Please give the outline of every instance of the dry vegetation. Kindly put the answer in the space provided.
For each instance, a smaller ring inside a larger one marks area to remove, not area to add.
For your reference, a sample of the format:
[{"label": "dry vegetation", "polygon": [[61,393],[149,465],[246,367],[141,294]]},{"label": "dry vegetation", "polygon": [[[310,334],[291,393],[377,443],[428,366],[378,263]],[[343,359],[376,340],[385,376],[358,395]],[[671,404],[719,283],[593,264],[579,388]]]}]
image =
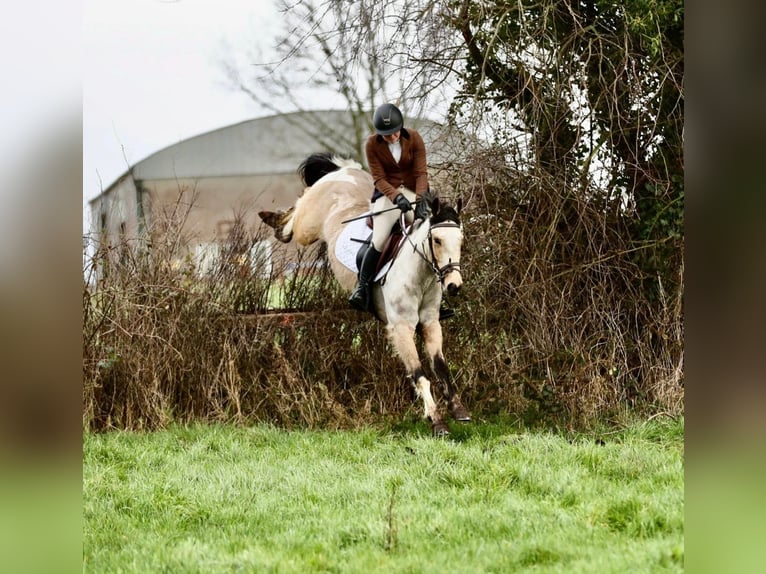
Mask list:
[{"label": "dry vegetation", "polygon": [[[461,306],[461,319],[448,326],[461,351],[452,364],[470,376],[474,402],[498,404],[497,408],[561,418],[575,425],[612,414],[624,406],[633,409],[679,413],[683,410],[683,267],[681,241],[631,242],[628,227],[633,220],[618,210],[606,211],[601,203],[570,194],[565,184],[538,172],[535,177],[513,176],[517,200],[509,200],[508,187],[487,183],[472,190],[477,199],[471,205],[478,215],[466,214],[465,278],[470,287]],[[675,258],[664,262],[674,273],[669,282],[659,273],[648,275],[644,260],[669,253]],[[492,165],[492,154],[481,157],[481,166]],[[496,173],[504,169],[498,161]]]},{"label": "dry vegetation", "polygon": [[[277,262],[267,274],[257,261],[249,265],[242,256],[266,231],[236,226],[216,265],[203,277],[196,276],[191,258],[178,259],[183,215],[153,229],[151,243],[131,242],[104,248],[90,260],[84,289],[83,422],[90,429],[162,427],[172,421],[270,421],[282,426],[354,427],[416,409],[401,366],[386,343],[382,325],[350,309],[327,267],[287,275]],[[663,286],[657,277],[645,277],[636,261],[637,249],[624,239],[621,217],[560,193],[557,183],[522,177],[513,182],[527,200],[513,204],[502,200],[500,187],[477,176],[463,183],[475,198],[463,215],[467,238],[463,258],[465,286],[461,300],[451,301],[458,315],[445,323],[445,353],[467,405],[479,417],[505,412],[531,419],[578,426],[631,409],[649,413],[680,413],[683,396],[682,276],[674,285]],[[302,252],[303,263],[323,259],[322,245]],[[485,169],[493,159],[485,156],[475,161]]]}]

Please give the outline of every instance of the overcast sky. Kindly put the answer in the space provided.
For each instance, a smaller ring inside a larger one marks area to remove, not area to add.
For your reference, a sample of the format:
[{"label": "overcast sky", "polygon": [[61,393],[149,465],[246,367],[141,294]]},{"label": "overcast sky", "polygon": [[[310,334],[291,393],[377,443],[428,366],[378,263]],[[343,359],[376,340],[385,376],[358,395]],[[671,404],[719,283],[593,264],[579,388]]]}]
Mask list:
[{"label": "overcast sky", "polygon": [[269,0],[85,0],[83,19],[83,192],[85,203],[113,183],[128,167],[167,146],[207,131],[267,114],[250,99],[227,85],[221,62],[228,50],[246,50],[256,43],[266,52],[272,45],[279,28],[279,15]]}]

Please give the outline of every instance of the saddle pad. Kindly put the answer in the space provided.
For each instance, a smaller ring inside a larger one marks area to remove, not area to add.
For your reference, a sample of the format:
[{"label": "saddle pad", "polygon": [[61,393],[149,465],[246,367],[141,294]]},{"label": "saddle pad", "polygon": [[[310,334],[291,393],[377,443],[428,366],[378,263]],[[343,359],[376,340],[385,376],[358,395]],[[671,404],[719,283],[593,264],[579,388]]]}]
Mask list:
[{"label": "saddle pad", "polygon": [[356,263],[356,256],[363,242],[366,241],[370,234],[370,230],[366,223],[365,218],[347,223],[335,243],[335,256],[341,263],[353,272],[358,273],[358,269]]},{"label": "saddle pad", "polygon": [[[370,234],[370,228],[368,227],[365,218],[347,223],[338,238],[335,245],[335,256],[341,263],[353,272],[358,273],[358,269],[356,263],[357,254],[364,241],[366,241]],[[388,261],[383,266],[376,275],[375,280],[379,280],[388,270],[392,262]]]}]

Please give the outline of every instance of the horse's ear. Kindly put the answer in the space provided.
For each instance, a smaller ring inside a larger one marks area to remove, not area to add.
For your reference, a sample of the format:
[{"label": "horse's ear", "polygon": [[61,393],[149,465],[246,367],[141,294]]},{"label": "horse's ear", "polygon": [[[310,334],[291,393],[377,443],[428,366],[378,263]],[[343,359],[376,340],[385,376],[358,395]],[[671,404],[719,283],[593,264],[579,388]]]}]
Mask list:
[{"label": "horse's ear", "polygon": [[429,207],[431,211],[432,216],[436,214],[439,210],[440,206],[438,195],[433,191],[430,188],[424,193],[423,198]]}]

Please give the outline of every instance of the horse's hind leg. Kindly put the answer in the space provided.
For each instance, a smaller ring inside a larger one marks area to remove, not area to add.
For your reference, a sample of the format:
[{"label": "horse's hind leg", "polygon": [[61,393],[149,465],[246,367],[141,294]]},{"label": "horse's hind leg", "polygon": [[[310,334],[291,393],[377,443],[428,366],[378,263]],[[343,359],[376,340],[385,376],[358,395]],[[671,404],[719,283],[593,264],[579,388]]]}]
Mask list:
[{"label": "horse's hind leg", "polygon": [[405,366],[406,370],[418,396],[423,399],[424,409],[424,415],[431,423],[434,436],[445,436],[449,434],[449,429],[441,415],[431,392],[431,383],[426,377],[419,359],[414,339],[415,329],[406,322],[388,326],[388,333],[391,342]]},{"label": "horse's hind leg", "polygon": [[442,331],[439,321],[435,320],[423,326],[422,333],[432,368],[437,377],[441,393],[448,405],[448,410],[453,419],[463,422],[469,422],[471,417],[468,411],[463,405],[458,394],[452,384],[449,369],[444,358],[442,347]]},{"label": "horse's hind leg", "polygon": [[258,214],[262,221],[275,230],[275,238],[282,242],[287,243],[291,241],[292,237],[292,218],[295,207],[292,207],[285,212],[281,211],[272,212],[270,211],[260,211]]}]

